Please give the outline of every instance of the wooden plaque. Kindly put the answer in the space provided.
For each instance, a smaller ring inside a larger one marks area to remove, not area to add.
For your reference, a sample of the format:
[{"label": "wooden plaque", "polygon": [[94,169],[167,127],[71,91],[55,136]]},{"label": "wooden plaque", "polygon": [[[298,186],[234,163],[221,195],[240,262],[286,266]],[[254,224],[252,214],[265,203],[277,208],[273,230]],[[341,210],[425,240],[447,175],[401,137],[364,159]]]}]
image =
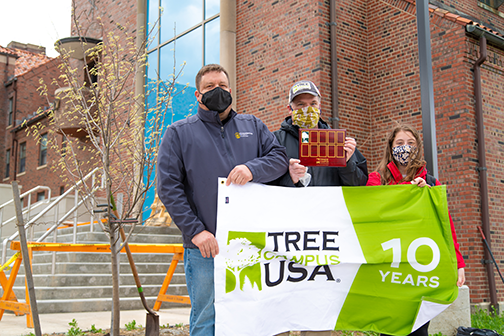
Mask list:
[{"label": "wooden plaque", "polygon": [[299,155],[300,163],[305,166],[322,166],[345,167],[346,163],[344,146],[346,135],[346,129],[299,129]]}]

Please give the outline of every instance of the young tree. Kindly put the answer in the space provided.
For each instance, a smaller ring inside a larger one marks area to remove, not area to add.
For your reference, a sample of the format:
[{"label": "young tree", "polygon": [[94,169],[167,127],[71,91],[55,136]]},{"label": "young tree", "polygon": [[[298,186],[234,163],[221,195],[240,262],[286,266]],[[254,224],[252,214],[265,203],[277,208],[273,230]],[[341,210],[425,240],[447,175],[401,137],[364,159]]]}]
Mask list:
[{"label": "young tree", "polygon": [[[119,217],[117,221],[109,220],[103,230],[108,234],[110,243],[113,293],[113,305],[111,335],[119,335],[119,278],[117,253],[121,248],[118,232],[121,226],[120,220],[131,218],[142,219],[141,211],[147,190],[154,187],[154,177],[158,148],[166,122],[164,118],[171,118],[171,101],[174,96],[184,91],[178,91],[175,86],[184,66],[177,72],[174,58],[174,71],[169,80],[147,82],[144,86],[146,62],[146,38],[138,42],[138,35],[127,32],[120,24],[104,34],[103,42],[91,46],[88,40],[80,34],[78,50],[83,56],[82,61],[72,58],[76,51],[60,45],[61,61],[60,65],[61,75],[53,81],[59,88],[56,92],[56,102],[48,113],[49,126],[39,123],[28,128],[28,132],[41,141],[47,141],[47,146],[58,154],[53,167],[67,184],[74,184],[82,180],[94,168],[99,167],[102,174],[102,193],[93,194],[92,191],[98,189],[100,182],[80,184],[79,194],[92,194],[106,198],[108,203],[107,214],[108,219]],[[122,213],[115,212],[114,198],[118,200],[118,195],[122,195]],[[40,89],[42,95],[48,96],[47,86],[42,82]],[[146,95],[154,95],[153,103],[145,104]],[[145,90],[134,89],[140,79]],[[80,25],[76,19],[75,24],[78,34]],[[47,139],[41,140],[41,134],[48,134]],[[134,230],[133,224],[125,241]],[[87,204],[88,212],[95,210]],[[91,204],[97,204],[96,198]]]}]

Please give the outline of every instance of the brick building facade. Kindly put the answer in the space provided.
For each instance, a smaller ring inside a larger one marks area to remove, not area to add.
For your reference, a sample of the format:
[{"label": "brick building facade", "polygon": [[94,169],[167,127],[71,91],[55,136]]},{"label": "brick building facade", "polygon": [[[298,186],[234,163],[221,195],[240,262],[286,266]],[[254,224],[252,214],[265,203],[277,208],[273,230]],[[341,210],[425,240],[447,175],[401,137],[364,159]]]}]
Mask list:
[{"label": "brick building facade", "polygon": [[[415,1],[405,0],[362,1],[336,1],[337,51],[339,125],[356,138],[360,149],[367,159],[370,171],[376,169],[384,147],[385,135],[397,122],[408,123],[421,130],[422,118]],[[456,227],[462,253],[467,264],[466,273],[472,304],[490,302],[487,274],[482,263],[484,246],[477,228],[481,224],[473,69],[474,64],[480,55],[478,39],[466,33],[466,26],[477,23],[503,39],[504,19],[477,1],[430,1],[430,22],[439,178],[447,186],[449,207]],[[330,73],[329,2],[298,1],[294,3],[285,1],[238,1],[237,6],[237,63],[238,111],[255,114],[267,123],[272,130],[277,129],[281,121],[287,114],[286,106],[288,87],[297,80],[308,78],[318,84],[322,94],[322,115],[325,120],[330,119],[332,106]],[[504,258],[502,217],[503,157],[504,49],[488,44],[488,59],[482,66],[483,111],[485,120],[485,134],[491,239],[495,258],[501,262]],[[496,273],[497,299],[502,302],[504,286]]]},{"label": "brick building facade", "polygon": [[[361,151],[367,158],[370,171],[375,169],[382,154],[386,133],[398,122],[408,123],[422,130],[422,117],[415,0],[334,0],[337,64],[331,64],[330,1],[241,0],[235,1],[221,0],[221,6],[232,7],[236,18],[234,47],[221,48],[221,59],[229,59],[222,53],[231,53],[237,112],[257,115],[274,131],[287,115],[288,88],[297,80],[310,79],[318,85],[322,94],[322,117],[328,121],[336,101],[331,97],[332,84],[331,70],[337,68],[337,83],[339,127],[347,129],[349,135],[355,137]],[[456,227],[462,252],[467,264],[466,273],[472,304],[490,302],[487,274],[482,263],[484,247],[477,229],[481,224],[480,195],[473,67],[480,54],[478,38],[466,32],[466,27],[477,24],[499,40],[504,36],[504,6],[492,8],[485,2],[474,0],[430,0],[430,22],[439,179],[447,186],[449,208]],[[488,43],[488,58],[482,65],[482,89],[488,184],[490,227],[493,252],[498,261],[504,260],[503,208],[504,130],[504,46]],[[94,2],[78,1],[82,15],[79,20],[87,36],[101,38],[103,33],[91,16],[105,17],[103,31],[121,27],[132,32],[136,30],[136,18],[149,14],[149,5],[138,11],[137,3],[144,4],[139,0],[115,1],[103,0]],[[498,301],[504,301],[504,286],[497,275],[496,280]]]},{"label": "brick building facade", "polygon": [[[23,187],[22,193],[39,185],[50,186],[52,195],[59,195],[60,191],[64,186],[58,173],[50,168],[55,158],[55,153],[47,149],[43,144],[27,134],[27,127],[38,123],[48,127],[48,120],[45,113],[54,101],[54,93],[55,87],[50,85],[47,97],[41,96],[38,89],[40,85],[40,78],[46,83],[50,83],[59,75],[57,58],[50,58],[45,55],[45,48],[23,43],[11,42],[6,48],[0,47],[0,71],[3,75],[0,91],[0,107],[2,114],[0,126],[2,130],[0,138],[0,174],[2,183],[10,184],[14,179]],[[46,191],[32,196],[32,202],[49,197]],[[47,130],[41,133],[47,134]]]}]

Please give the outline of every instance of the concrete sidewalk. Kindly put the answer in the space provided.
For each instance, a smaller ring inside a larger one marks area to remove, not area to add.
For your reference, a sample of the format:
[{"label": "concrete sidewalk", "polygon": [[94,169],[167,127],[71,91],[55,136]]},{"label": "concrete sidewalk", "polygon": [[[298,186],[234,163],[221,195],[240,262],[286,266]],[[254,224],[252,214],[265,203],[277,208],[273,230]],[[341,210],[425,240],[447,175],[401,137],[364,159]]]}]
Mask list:
[{"label": "concrete sidewalk", "polygon": [[[42,334],[46,334],[66,332],[71,327],[68,323],[75,319],[79,328],[85,331],[91,329],[93,323],[97,329],[109,329],[111,324],[111,313],[108,311],[101,311],[97,312],[69,313],[41,314],[39,316]],[[34,328],[26,328],[26,316],[16,316],[10,312],[5,312],[0,322],[0,336],[23,336],[31,333],[35,334]],[[158,313],[160,317],[159,320],[160,325],[174,325],[179,323],[188,324],[189,322],[190,308],[174,308],[172,309],[161,309]],[[145,327],[146,316],[147,312],[144,310],[131,310],[127,311],[121,311],[120,321],[121,329],[126,324],[135,320],[137,325],[141,325]]]}]

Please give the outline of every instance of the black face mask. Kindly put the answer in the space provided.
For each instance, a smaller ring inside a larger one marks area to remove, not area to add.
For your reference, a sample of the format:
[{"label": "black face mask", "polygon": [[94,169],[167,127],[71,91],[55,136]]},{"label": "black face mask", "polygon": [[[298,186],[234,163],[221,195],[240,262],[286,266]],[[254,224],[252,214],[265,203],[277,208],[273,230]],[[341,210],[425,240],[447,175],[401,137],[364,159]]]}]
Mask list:
[{"label": "black face mask", "polygon": [[227,91],[217,86],[216,88],[203,94],[201,99],[201,103],[205,105],[209,110],[216,111],[219,113],[223,113],[232,103],[232,99],[231,94]]}]

